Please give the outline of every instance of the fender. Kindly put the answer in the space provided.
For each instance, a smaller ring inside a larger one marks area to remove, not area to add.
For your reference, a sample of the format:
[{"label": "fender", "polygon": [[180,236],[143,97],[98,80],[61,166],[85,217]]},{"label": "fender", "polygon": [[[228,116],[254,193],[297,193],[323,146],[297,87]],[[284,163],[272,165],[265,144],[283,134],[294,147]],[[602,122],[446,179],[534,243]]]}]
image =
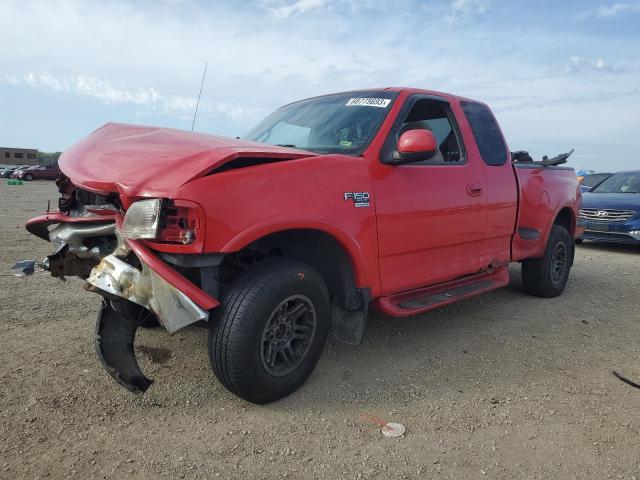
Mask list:
[{"label": "fender", "polygon": [[569,235],[575,236],[578,230],[577,224],[577,220],[578,216],[572,203],[566,203],[566,204],[559,206],[554,212],[548,224],[545,232],[545,236],[543,246],[543,253],[548,240],[552,227],[559,215],[562,210],[566,208],[570,210],[572,217],[572,221],[574,225],[574,232],[569,231]]},{"label": "fender", "polygon": [[302,229],[317,230],[329,234],[344,248],[351,260],[356,279],[357,287],[370,286],[375,283],[370,279],[364,256],[357,241],[349,234],[337,228],[321,216],[308,216],[301,218],[279,216],[257,224],[235,236],[222,247],[221,253],[229,253],[241,250],[257,240],[268,235],[288,230],[298,230]]},{"label": "fender", "polygon": [[[531,247],[524,248],[522,239],[520,240],[519,255],[513,258],[513,261],[517,261],[529,258],[539,258],[543,256],[545,251],[552,228],[561,211],[567,207],[571,212],[573,222],[575,222],[577,215],[572,203],[566,203],[555,209],[552,215],[550,215],[547,223],[544,227],[542,234],[538,240],[535,248]],[[575,226],[574,229],[574,235],[580,232],[579,227]]]}]

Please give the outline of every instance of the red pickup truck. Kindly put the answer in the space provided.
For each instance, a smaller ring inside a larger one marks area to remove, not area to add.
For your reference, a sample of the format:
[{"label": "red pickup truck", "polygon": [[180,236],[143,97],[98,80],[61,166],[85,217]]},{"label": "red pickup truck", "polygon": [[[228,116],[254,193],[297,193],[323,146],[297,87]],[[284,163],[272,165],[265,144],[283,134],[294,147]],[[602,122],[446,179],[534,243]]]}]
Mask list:
[{"label": "red pickup truck", "polygon": [[276,110],[241,140],[161,128],[108,123],[66,151],[61,158],[59,210],[30,220],[26,229],[53,244],[56,250],[41,263],[55,276],[79,276],[104,299],[95,330],[98,355],[107,371],[131,392],[144,392],[152,382],[140,371],[132,345],[139,325],[158,323],[171,334],[190,324],[209,324],[209,359],[214,373],[227,389],[250,402],[265,403],[285,396],[300,387],[316,366],[330,329],[339,340],[356,345],[363,337],[370,304],[391,316],[413,315],[507,285],[510,262],[521,262],[524,291],[550,298],[563,292],[572,265],[581,193],[575,172],[552,161],[533,162],[526,154],[511,155],[493,114],[485,104],[443,93],[405,88],[388,88],[332,94],[295,102]]}]

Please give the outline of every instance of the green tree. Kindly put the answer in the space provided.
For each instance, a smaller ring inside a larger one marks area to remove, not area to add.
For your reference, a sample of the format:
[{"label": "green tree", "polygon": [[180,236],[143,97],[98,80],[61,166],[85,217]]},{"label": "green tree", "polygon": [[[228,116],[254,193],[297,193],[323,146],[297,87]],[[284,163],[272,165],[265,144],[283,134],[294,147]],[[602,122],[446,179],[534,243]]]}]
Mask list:
[{"label": "green tree", "polygon": [[58,165],[58,160],[62,152],[58,151],[54,152],[46,152],[38,151],[38,163],[46,165]]}]

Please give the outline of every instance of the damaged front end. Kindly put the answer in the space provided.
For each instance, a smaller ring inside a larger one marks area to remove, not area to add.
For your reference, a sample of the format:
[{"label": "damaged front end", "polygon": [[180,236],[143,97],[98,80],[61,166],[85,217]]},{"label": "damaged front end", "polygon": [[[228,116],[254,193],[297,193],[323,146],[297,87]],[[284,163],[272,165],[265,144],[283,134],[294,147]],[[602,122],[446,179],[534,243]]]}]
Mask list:
[{"label": "damaged front end", "polygon": [[[140,370],[133,347],[136,332],[145,317],[153,317],[171,334],[191,324],[209,319],[209,311],[220,303],[209,293],[217,293],[215,270],[222,259],[212,255],[196,269],[180,268],[180,255],[166,255],[174,264],[169,264],[161,258],[161,254],[151,249],[140,239],[125,238],[127,219],[120,205],[112,198],[69,187],[70,182],[64,180],[59,183],[61,193],[60,210],[31,219],[26,226],[28,231],[51,242],[55,250],[37,265],[61,279],[72,276],[86,280],[85,288],[102,296],[104,301],[96,322],[95,339],[97,353],[106,371],[119,383],[132,392],[144,392],[153,383]],[[33,272],[33,262],[19,262],[13,269],[26,275]],[[208,278],[194,282],[188,278],[201,273]],[[204,291],[198,284],[207,284],[209,292]]]},{"label": "damaged front end", "polygon": [[209,313],[192,300],[184,293],[173,285],[142,260],[147,255],[141,254],[142,246],[137,244],[138,256],[134,253],[129,243],[117,231],[118,245],[114,252],[102,258],[99,264],[93,268],[87,280],[87,290],[95,292],[112,299],[123,299],[137,304],[153,312],[157,317],[161,325],[171,334],[182,328],[199,321],[208,321]]},{"label": "damaged front end", "polygon": [[102,222],[98,223],[72,224],[62,223],[49,230],[49,239],[55,249],[53,253],[47,256],[40,265],[54,276],[63,279],[68,276],[77,276],[85,279],[90,273],[95,264],[115,248],[115,222]]}]

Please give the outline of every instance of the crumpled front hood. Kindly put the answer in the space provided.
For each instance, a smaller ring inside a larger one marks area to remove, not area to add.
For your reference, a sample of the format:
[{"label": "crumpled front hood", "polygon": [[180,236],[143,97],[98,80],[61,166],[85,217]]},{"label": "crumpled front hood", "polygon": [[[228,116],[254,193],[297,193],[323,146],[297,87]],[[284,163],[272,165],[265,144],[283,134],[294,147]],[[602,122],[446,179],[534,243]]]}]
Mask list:
[{"label": "crumpled front hood", "polygon": [[640,194],[632,193],[592,193],[588,192],[583,194],[582,208],[613,209],[614,210],[629,210],[640,211]]},{"label": "crumpled front hood", "polygon": [[194,178],[199,177],[236,158],[243,157],[259,157],[290,159],[308,157],[316,154],[306,151],[268,145],[249,141],[164,128],[108,123],[65,151],[60,158],[59,165],[62,171],[74,184],[86,189],[102,193],[115,192],[129,196],[146,196],[167,197],[178,188]]}]

